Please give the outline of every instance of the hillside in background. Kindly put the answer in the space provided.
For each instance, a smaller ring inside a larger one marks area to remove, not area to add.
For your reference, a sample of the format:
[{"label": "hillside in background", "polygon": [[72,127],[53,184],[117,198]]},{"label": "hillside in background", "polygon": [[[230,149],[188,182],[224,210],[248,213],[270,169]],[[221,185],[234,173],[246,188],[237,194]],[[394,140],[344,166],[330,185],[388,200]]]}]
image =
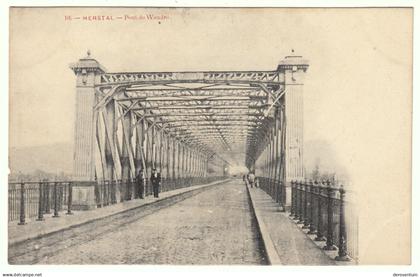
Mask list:
[{"label": "hillside in background", "polygon": [[[16,148],[12,146],[9,151],[9,165],[12,175],[21,174],[39,175],[40,171],[55,175],[60,174],[71,175],[72,171],[73,150],[72,143],[57,143],[57,144],[29,147]],[[335,151],[328,142],[319,140],[310,140],[305,142],[304,149],[304,164],[307,178],[310,178],[313,171],[318,167],[321,174],[335,174],[339,176],[347,177],[346,169],[342,166],[336,155]],[[232,163],[231,174],[238,174],[242,172],[246,172],[246,168],[243,166],[244,160],[243,154],[237,153],[230,153],[230,160]]]},{"label": "hillside in background", "polygon": [[55,144],[29,147],[13,147],[9,148],[9,167],[12,174],[22,173],[23,174],[30,174],[37,171],[41,171],[53,174],[63,173],[68,174],[72,174],[73,158],[73,148],[72,143],[59,143]]}]

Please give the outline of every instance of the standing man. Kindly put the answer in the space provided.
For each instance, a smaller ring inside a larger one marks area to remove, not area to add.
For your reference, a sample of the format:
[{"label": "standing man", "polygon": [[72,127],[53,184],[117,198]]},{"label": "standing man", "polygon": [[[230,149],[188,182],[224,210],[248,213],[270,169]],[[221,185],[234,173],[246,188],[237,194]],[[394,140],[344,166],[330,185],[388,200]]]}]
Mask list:
[{"label": "standing man", "polygon": [[251,171],[248,175],[248,180],[251,187],[252,189],[255,183],[255,174]]},{"label": "standing man", "polygon": [[152,184],[154,196],[156,198],[160,197],[159,196],[159,188],[161,180],[160,174],[158,173],[157,172],[155,168],[153,168],[151,177],[150,179]]},{"label": "standing man", "polygon": [[139,197],[141,199],[145,198],[144,197],[144,173],[142,168],[141,168],[137,176],[137,181]]}]

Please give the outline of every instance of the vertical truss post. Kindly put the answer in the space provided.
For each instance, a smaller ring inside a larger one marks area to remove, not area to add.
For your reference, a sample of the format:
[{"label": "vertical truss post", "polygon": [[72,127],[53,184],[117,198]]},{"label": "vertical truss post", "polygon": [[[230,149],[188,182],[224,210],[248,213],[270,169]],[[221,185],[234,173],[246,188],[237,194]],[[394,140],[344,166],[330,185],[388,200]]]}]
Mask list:
[{"label": "vertical truss post", "polygon": [[185,167],[186,177],[188,178],[188,182],[189,184],[190,178],[189,180],[190,176],[190,149],[187,145],[186,147],[185,152]]},{"label": "vertical truss post", "polygon": [[[185,145],[184,150],[184,172],[185,176],[187,179],[188,180],[189,175],[189,167],[188,169],[189,165],[188,162],[189,162],[188,158],[189,154],[189,150],[188,146]],[[187,180],[187,184],[188,182]]]},{"label": "vertical truss post", "polygon": [[162,166],[161,163],[161,142],[162,136],[161,138],[161,133],[160,131],[156,129],[156,147],[155,145],[156,151],[155,149],[156,155],[156,167],[160,173],[162,173],[161,166]]},{"label": "vertical truss post", "polygon": [[145,175],[146,180],[147,178],[147,168],[146,151],[147,153],[146,144],[146,133],[147,131],[146,126],[144,120],[143,121],[140,125],[141,126],[140,131],[141,135],[140,136],[140,152],[142,162],[141,163],[143,171]]},{"label": "vertical truss post", "polygon": [[171,148],[171,138],[168,134],[166,141],[166,177],[167,179],[171,179],[170,169],[171,167],[171,161],[170,161],[172,149]]},{"label": "vertical truss post", "polygon": [[199,153],[198,156],[199,163],[198,166],[199,177],[203,177],[203,159],[201,153]]},{"label": "vertical truss post", "polygon": [[189,159],[188,166],[189,176],[190,178],[190,180],[193,175],[192,172],[192,148],[189,148],[188,155],[188,161]]},{"label": "vertical truss post", "polygon": [[102,114],[104,121],[104,126],[106,131],[105,136],[105,151],[106,171],[104,175],[106,179],[111,180],[115,178],[115,173],[114,171],[116,167],[115,163],[116,161],[115,144],[113,132],[115,129],[114,119],[115,117],[115,106],[113,101],[112,101],[106,105],[104,110]]},{"label": "vertical truss post", "polygon": [[181,146],[178,140],[176,147],[177,146],[176,158],[177,164],[176,162],[177,167],[176,170],[177,182],[180,182],[181,178],[181,169],[180,165],[181,157]]},{"label": "vertical truss post", "polygon": [[151,145],[150,143],[151,151],[151,168],[156,168],[156,133],[155,125],[152,125],[151,128]]},{"label": "vertical truss post", "polygon": [[194,159],[193,163],[194,169],[194,177],[198,177],[198,170],[197,172],[198,167],[197,150],[194,150]]},{"label": "vertical truss post", "polygon": [[143,136],[142,124],[137,124],[136,127],[136,131],[135,158],[135,164],[136,176],[142,167],[143,168],[142,148]]},{"label": "vertical truss post", "polygon": [[151,161],[150,142],[150,134],[149,123],[145,120],[143,120],[144,127],[145,131],[145,140],[144,144],[146,165],[145,172],[147,181],[151,174],[151,166],[150,159]]},{"label": "vertical truss post", "polygon": [[166,145],[165,138],[162,130],[160,133],[160,155],[159,159],[160,163],[160,171],[163,178],[165,178],[166,177],[165,162]]},{"label": "vertical truss post", "polygon": [[269,169],[270,181],[272,189],[272,197],[275,201],[276,188],[276,184],[274,176],[274,161],[275,145],[275,141],[274,126],[270,131],[270,150]]},{"label": "vertical truss post", "polygon": [[186,177],[185,170],[185,146],[182,142],[181,145],[181,175],[183,179]]},{"label": "vertical truss post", "polygon": [[275,143],[274,166],[274,178],[276,181],[276,202],[280,202],[280,194],[282,194],[282,191],[281,180],[278,175],[279,159],[280,161],[279,152],[279,146],[280,148],[279,141],[279,135],[280,137],[279,129],[279,125],[278,110],[276,107],[275,114],[275,123],[274,125]]},{"label": "vertical truss post", "polygon": [[165,140],[164,136],[163,131],[160,131],[159,144],[159,166],[162,177],[164,177],[165,174],[164,169],[164,145],[165,147],[164,138]]},{"label": "vertical truss post", "polygon": [[132,176],[134,173],[134,163],[132,155],[131,137],[132,137],[131,125],[132,125],[131,119],[132,117],[130,111],[122,117],[122,127],[123,133],[121,159],[121,164],[122,188],[122,195],[121,200],[130,200],[132,193],[131,188]]},{"label": "vertical truss post", "polygon": [[173,139],[172,140],[172,146],[173,144],[172,151],[172,177],[174,184],[176,181],[177,176],[176,173],[176,142],[175,138]]},{"label": "vertical truss post", "polygon": [[208,159],[206,156],[205,160],[204,173],[204,177],[207,177],[208,173]]},{"label": "vertical truss post", "polygon": [[190,149],[187,145],[186,150],[185,155],[186,153],[185,162],[185,166],[186,176],[188,179],[189,181],[190,173]]},{"label": "vertical truss post", "polygon": [[190,177],[193,178],[194,176],[194,148],[190,148]]}]

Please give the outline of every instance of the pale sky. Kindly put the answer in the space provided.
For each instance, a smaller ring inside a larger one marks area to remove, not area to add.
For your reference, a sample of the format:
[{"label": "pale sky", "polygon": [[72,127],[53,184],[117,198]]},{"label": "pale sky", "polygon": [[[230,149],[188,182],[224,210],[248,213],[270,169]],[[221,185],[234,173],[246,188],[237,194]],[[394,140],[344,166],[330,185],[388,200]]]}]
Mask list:
[{"label": "pale sky", "polygon": [[[111,72],[128,71],[238,70],[274,70],[281,59],[290,54],[291,49],[310,61],[304,89],[304,136],[306,142],[316,140],[327,142],[335,157],[321,156],[321,163],[328,165],[330,157],[337,164],[344,166],[359,189],[369,188],[372,192],[364,203],[387,203],[397,213],[408,213],[401,199],[410,195],[411,119],[412,9],[214,9],[210,10],[188,9],[145,10],[141,9],[87,10],[54,8],[56,9],[16,10],[11,12],[11,36],[10,145],[18,147],[72,141],[75,92],[75,76],[67,66],[85,55],[88,48],[93,56]],[[146,20],[130,21],[64,21],[64,16],[105,15],[121,16],[128,15],[143,15],[148,13],[166,15],[170,18],[159,22]],[[397,226],[406,224],[405,217],[396,217],[397,221],[387,222],[389,214],[379,212],[381,207],[370,204],[371,216]],[[378,246],[386,233],[378,235],[379,229],[372,228],[368,237],[370,246]],[[404,242],[398,241],[387,246],[394,250]],[[380,230],[390,227],[385,223]],[[393,197],[398,192],[400,199]]]},{"label": "pale sky", "polygon": [[[29,9],[11,10],[11,45],[10,146],[29,146],[72,141],[75,93],[75,77],[68,65],[86,55],[86,50],[90,49],[93,56],[111,72],[126,71],[236,70],[274,70],[281,59],[290,54],[291,49],[310,61],[305,87],[305,140],[326,140],[333,149],[351,151],[356,146],[364,148],[377,131],[385,132],[386,124],[374,124],[380,122],[391,124],[394,120],[396,129],[409,127],[400,125],[402,115],[393,111],[408,107],[408,95],[397,97],[402,92],[398,82],[410,82],[411,44],[407,37],[410,33],[410,10],[356,10],[319,9],[315,10],[271,9],[246,9],[242,10],[222,9],[205,10],[191,9],[130,9],[93,9],[89,10],[52,8],[54,9]],[[169,19],[158,21],[143,20],[123,21],[65,21],[64,16],[112,15],[118,16],[147,14],[167,15]],[[385,98],[395,98],[394,102],[378,103]],[[395,140],[399,132],[395,130]]]}]

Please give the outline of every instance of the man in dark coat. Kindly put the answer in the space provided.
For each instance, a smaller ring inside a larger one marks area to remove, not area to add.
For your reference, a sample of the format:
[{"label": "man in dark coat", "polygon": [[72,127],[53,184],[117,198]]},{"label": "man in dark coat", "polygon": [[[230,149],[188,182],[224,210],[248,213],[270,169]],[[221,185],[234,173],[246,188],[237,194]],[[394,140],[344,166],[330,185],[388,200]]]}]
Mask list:
[{"label": "man in dark coat", "polygon": [[137,181],[139,197],[141,199],[145,198],[144,197],[144,183],[145,179],[144,178],[144,174],[143,169],[140,169],[138,174],[137,177]]},{"label": "man in dark coat", "polygon": [[157,198],[159,197],[159,188],[161,181],[161,177],[159,172],[158,174],[155,168],[153,168],[151,177],[150,179],[152,184],[154,197]]}]

